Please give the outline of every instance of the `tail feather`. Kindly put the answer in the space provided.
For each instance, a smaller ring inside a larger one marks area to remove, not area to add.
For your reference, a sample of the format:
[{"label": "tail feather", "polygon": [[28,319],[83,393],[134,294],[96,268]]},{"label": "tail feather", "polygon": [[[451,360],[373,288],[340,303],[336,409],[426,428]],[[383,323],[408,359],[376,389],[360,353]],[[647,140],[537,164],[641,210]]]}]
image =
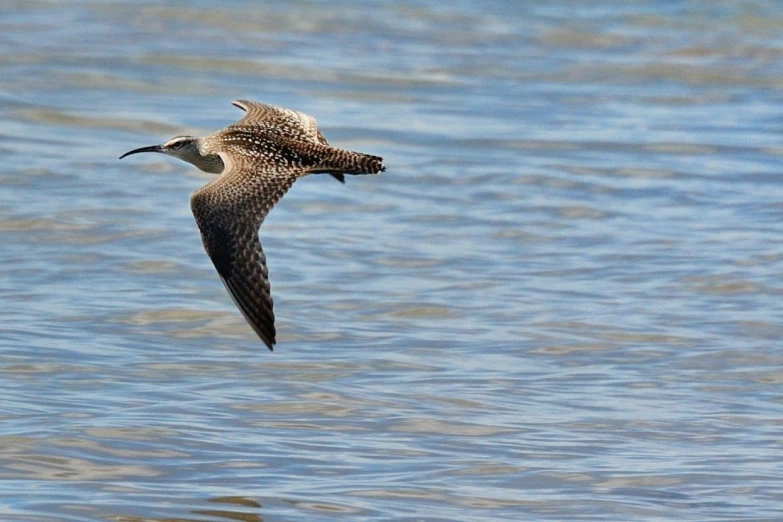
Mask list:
[{"label": "tail feather", "polygon": [[385,170],[382,157],[337,149],[331,149],[328,154],[323,156],[313,172],[336,172],[355,175],[368,174],[376,174]]},{"label": "tail feather", "polygon": [[290,152],[300,157],[308,173],[329,173],[339,181],[344,182],[344,174],[358,175],[365,174],[375,174],[385,171],[382,158],[377,156],[339,149],[325,145],[291,140],[285,143]]}]

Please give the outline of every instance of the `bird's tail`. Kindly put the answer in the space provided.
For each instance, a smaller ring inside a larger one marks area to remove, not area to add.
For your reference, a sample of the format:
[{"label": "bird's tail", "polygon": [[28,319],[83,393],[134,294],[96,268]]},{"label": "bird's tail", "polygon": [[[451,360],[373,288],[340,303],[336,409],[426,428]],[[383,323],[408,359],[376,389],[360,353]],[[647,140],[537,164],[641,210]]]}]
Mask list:
[{"label": "bird's tail", "polygon": [[355,175],[370,174],[376,174],[385,170],[382,157],[331,148],[328,153],[323,155],[317,165],[311,172],[326,172],[331,173],[336,172]]}]

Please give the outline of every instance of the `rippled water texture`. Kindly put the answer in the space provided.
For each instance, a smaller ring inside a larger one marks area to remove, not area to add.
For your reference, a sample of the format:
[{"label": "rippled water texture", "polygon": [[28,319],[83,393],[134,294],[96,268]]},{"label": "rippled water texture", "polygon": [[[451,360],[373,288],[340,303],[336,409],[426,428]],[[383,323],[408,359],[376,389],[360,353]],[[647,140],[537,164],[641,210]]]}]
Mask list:
[{"label": "rippled water texture", "polygon": [[[776,1],[339,2],[59,2],[4,0],[0,12],[0,517],[9,521],[282,521],[761,520],[783,520],[783,368],[781,123],[783,119],[783,17]],[[186,133],[209,133],[240,118],[232,99],[253,99],[314,114],[331,144],[383,156],[389,169],[380,176],[351,177],[344,187],[325,175],[298,181],[262,227],[278,319],[278,350],[269,354],[231,303],[200,243],[187,197],[211,177],[166,156],[140,155],[117,161],[120,153]]]}]

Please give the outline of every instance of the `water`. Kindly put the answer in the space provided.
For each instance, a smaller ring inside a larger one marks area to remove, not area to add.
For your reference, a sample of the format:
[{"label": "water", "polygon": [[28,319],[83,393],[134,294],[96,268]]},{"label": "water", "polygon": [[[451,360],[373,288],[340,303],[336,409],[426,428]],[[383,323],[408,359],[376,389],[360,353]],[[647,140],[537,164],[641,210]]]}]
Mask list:
[{"label": "water", "polygon": [[[9,2],[0,7],[0,298],[0,518],[11,521],[192,521],[783,520],[782,324],[783,188],[780,177],[783,67],[783,19],[774,0],[710,2],[357,2]],[[278,317],[278,350],[269,354],[233,306],[203,250],[188,205],[188,195],[211,177],[164,156],[117,157],[129,149],[161,142],[178,133],[210,133],[241,116],[229,101],[243,97],[313,113],[333,145],[383,156],[389,169],[379,177],[350,177],[344,187],[325,175],[299,181],[262,227]]]}]

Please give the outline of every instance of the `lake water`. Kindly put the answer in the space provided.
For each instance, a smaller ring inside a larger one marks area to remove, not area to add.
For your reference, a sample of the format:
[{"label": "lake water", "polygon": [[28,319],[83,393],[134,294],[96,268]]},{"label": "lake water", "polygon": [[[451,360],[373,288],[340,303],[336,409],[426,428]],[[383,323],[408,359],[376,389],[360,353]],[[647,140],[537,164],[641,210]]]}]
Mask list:
[{"label": "lake water", "polygon": [[[343,2],[73,2],[4,0],[0,12],[0,515],[3,521],[296,521],[783,520],[783,144],[783,16],[776,1]],[[349,177],[344,187],[326,175],[301,179],[269,216],[262,229],[278,320],[278,349],[268,352],[235,308],[204,251],[188,205],[189,194],[212,177],[162,154],[117,159],[121,153],[184,133],[209,134],[241,117],[233,99],[252,99],[312,113],[332,145],[383,156],[388,170],[380,176]]]}]

